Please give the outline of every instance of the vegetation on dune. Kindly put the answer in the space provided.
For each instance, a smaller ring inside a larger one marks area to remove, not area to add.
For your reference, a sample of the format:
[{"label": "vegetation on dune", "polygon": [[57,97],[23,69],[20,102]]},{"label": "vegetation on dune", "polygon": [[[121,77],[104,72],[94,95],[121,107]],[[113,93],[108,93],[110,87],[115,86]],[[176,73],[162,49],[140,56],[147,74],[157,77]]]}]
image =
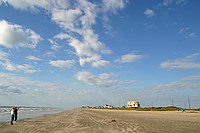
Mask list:
[{"label": "vegetation on dune", "polygon": [[[168,106],[166,107],[147,107],[141,108],[143,107],[137,108],[121,108],[117,107],[113,108],[100,108],[103,109],[109,109],[114,110],[112,109],[117,110],[128,110],[143,111],[181,111],[182,108],[173,106]],[[184,111],[200,111],[200,107],[199,109],[184,109]]]}]

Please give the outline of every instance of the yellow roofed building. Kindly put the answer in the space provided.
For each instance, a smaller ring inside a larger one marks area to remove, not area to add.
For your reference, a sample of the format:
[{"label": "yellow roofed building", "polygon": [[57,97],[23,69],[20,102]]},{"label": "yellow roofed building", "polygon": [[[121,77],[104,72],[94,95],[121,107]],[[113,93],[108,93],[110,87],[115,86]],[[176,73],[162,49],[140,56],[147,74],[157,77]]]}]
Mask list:
[{"label": "yellow roofed building", "polygon": [[129,108],[136,108],[140,107],[140,103],[136,101],[128,101],[127,106]]}]

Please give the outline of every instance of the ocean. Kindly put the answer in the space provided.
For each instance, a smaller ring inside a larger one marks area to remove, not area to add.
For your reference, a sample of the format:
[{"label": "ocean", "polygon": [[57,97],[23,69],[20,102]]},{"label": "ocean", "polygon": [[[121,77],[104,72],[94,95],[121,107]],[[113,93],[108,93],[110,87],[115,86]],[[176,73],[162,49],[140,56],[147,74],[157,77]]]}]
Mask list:
[{"label": "ocean", "polygon": [[[19,107],[18,114],[18,120],[27,118],[31,118],[35,117],[40,116],[51,114],[58,113],[64,111],[64,109],[57,108],[41,107]],[[0,122],[9,122],[10,120],[10,111],[12,107],[8,107],[4,106],[5,107],[0,107]]]}]

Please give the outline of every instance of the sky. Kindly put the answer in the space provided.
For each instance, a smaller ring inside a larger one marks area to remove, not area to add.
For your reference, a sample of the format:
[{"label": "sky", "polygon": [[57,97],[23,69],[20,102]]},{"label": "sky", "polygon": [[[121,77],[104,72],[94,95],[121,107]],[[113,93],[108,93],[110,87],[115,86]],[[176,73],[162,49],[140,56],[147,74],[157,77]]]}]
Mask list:
[{"label": "sky", "polygon": [[139,101],[142,107],[159,106],[169,106],[174,105],[180,107],[189,107],[188,97],[192,108],[200,108],[200,24],[199,7],[200,1],[196,0],[58,0],[0,0],[0,105],[41,106],[72,108],[84,105],[95,106],[109,104],[116,106],[126,105],[128,101]]}]

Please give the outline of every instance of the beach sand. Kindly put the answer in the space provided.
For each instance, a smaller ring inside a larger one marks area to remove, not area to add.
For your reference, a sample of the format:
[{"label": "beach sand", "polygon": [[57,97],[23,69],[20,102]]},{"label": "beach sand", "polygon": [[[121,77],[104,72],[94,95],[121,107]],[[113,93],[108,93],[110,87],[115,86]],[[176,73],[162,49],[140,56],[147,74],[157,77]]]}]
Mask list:
[{"label": "beach sand", "polygon": [[194,113],[190,113],[184,112],[184,113],[173,111],[157,111],[153,112],[149,111],[124,111],[116,110],[94,109],[75,109],[57,114],[28,119],[20,120],[12,126],[8,123],[0,123],[0,133],[200,133],[200,112]]}]

